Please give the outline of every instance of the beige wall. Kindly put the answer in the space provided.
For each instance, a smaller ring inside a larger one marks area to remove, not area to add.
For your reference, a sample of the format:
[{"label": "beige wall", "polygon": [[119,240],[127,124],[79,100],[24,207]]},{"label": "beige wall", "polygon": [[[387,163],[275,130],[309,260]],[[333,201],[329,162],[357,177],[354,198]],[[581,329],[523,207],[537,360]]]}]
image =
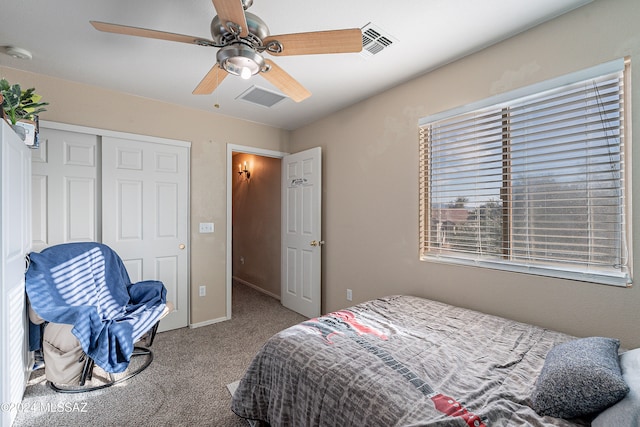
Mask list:
[{"label": "beige wall", "polygon": [[[0,76],[26,87],[35,87],[44,100],[50,102],[46,112],[40,115],[42,120],[183,140],[191,142],[191,269],[191,323],[200,323],[223,318],[226,314],[226,265],[226,147],[228,143],[287,152],[289,132],[212,113],[191,109],[40,75],[0,67]],[[198,234],[199,222],[215,222],[214,234]],[[207,285],[207,296],[198,297],[198,285]]]},{"label": "beige wall", "polygon": [[[233,268],[233,276],[276,297],[280,298],[281,258],[280,253],[281,233],[281,159],[241,153],[233,155],[233,208],[233,254],[232,258]],[[249,182],[243,177],[238,177],[238,163],[243,165],[246,160],[251,175]]]},{"label": "beige wall", "polygon": [[[640,130],[640,34],[637,30],[640,6],[637,0],[600,0],[527,32],[425,75],[291,133],[292,152],[321,145],[324,153],[324,221],[323,311],[332,311],[351,304],[346,299],[346,288],[353,289],[353,303],[388,294],[405,293],[419,295],[556,329],[579,336],[600,335],[619,337],[627,347],[640,347],[640,285],[628,289],[467,267],[418,261],[418,118],[484,98],[494,94],[548,79],[627,55],[635,62],[633,69],[633,125]],[[640,239],[633,239],[636,270],[640,270]],[[640,236],[640,208],[636,208],[633,217],[636,228],[634,236]],[[634,149],[633,165],[640,165],[640,149]],[[640,188],[640,171],[633,178],[635,188]],[[640,195],[633,204],[640,205]]]}]

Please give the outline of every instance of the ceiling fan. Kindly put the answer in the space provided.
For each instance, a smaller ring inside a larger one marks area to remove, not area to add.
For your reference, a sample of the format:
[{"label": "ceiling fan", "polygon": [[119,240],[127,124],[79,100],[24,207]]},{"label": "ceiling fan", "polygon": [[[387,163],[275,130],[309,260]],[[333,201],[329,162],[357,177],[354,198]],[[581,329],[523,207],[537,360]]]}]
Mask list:
[{"label": "ceiling fan", "polygon": [[362,46],[362,31],[358,28],[300,33],[271,36],[263,20],[257,16],[245,11],[253,4],[253,0],[211,0],[218,14],[211,22],[212,40],[186,35],[95,21],[89,21],[99,31],[186,43],[219,48],[216,63],[193,91],[193,94],[211,94],[229,73],[247,79],[259,73],[294,101],[299,102],[309,97],[311,93],[292,77],[272,61],[263,57],[265,52],[275,56],[361,52]]}]

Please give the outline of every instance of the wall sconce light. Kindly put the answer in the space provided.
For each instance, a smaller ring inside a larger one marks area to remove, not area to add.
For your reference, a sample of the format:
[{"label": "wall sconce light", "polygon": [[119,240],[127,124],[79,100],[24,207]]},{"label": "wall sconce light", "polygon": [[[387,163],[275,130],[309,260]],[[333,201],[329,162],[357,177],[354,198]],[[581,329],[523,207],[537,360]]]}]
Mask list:
[{"label": "wall sconce light", "polygon": [[241,180],[243,174],[245,175],[245,179],[248,180],[250,179],[251,174],[247,167],[247,163],[245,160],[244,164],[244,168],[242,164],[237,165],[239,166],[239,168],[238,173]]}]

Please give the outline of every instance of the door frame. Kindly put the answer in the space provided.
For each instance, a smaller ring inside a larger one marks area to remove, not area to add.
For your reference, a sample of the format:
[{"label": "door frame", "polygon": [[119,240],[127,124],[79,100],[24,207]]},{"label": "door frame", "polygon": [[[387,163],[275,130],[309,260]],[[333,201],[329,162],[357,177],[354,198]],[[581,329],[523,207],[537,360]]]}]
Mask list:
[{"label": "door frame", "polygon": [[228,143],[227,146],[226,176],[226,319],[229,320],[232,318],[232,250],[232,187],[235,170],[233,166],[233,153],[238,153],[249,154],[282,159],[290,153]]}]

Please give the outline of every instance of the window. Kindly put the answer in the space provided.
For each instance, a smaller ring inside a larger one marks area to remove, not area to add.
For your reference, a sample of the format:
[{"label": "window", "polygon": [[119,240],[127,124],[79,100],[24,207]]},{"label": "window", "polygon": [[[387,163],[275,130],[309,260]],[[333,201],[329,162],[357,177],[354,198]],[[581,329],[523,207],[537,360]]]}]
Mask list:
[{"label": "window", "polygon": [[420,120],[420,259],[475,265],[599,283],[625,286],[632,283],[627,243],[630,229],[627,219],[628,194],[625,143],[625,111],[624,92],[625,60],[618,60],[587,70]]}]

